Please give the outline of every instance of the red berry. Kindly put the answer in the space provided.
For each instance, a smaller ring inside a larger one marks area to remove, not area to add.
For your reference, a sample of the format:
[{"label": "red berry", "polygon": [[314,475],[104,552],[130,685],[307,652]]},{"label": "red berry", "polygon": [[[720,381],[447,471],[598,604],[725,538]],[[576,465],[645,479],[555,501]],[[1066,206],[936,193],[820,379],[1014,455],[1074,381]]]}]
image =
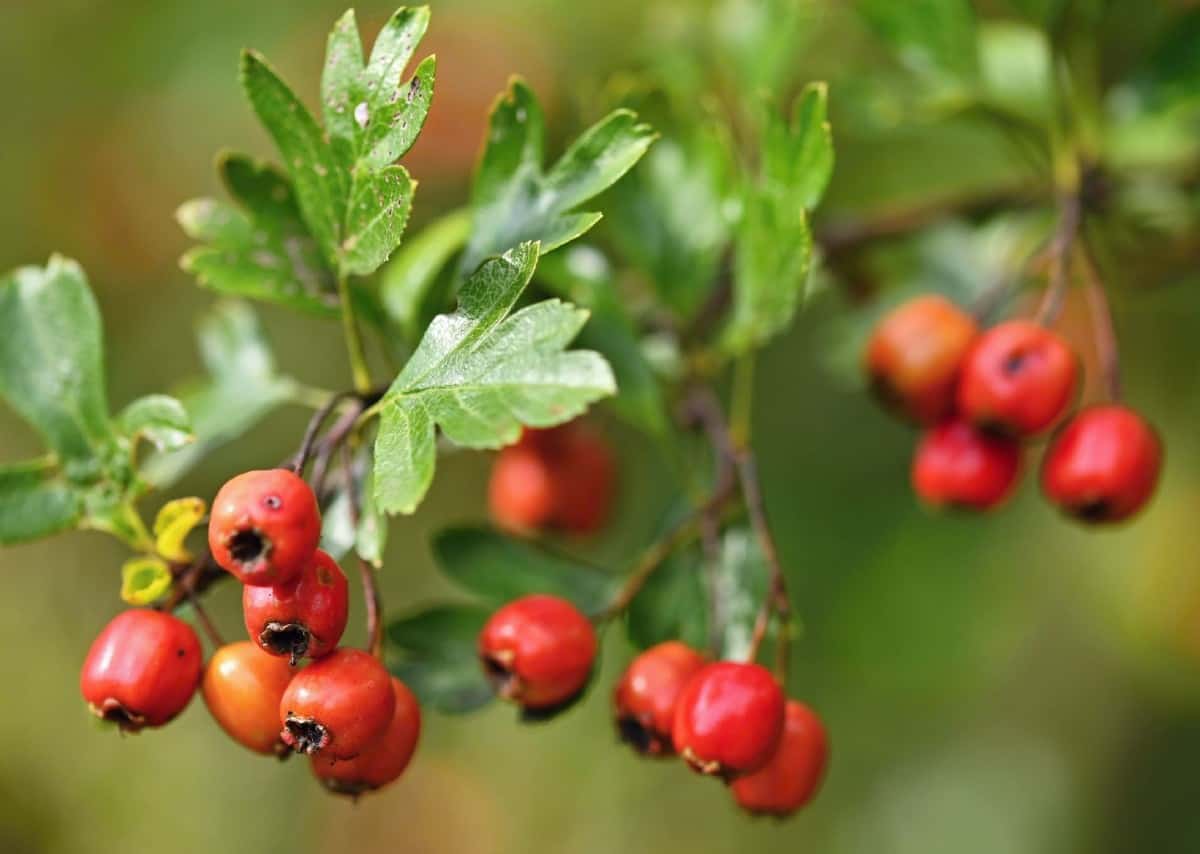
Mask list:
[{"label": "red berry", "polygon": [[292,664],[305,655],[315,659],[328,654],[335,649],[346,627],[348,615],[348,587],[346,577],[334,559],[324,551],[318,549],[298,579],[290,584],[271,587],[249,586],[243,587],[243,609],[245,625],[251,639],[272,655],[291,657]]},{"label": "red berry", "polygon": [[960,413],[978,427],[1016,437],[1032,436],[1046,430],[1063,414],[1078,389],[1078,362],[1070,347],[1058,335],[1031,321],[1016,320],[997,325],[980,336],[966,357],[958,387],[957,402]]},{"label": "red berry", "polygon": [[118,724],[124,731],[137,731],[144,727],[157,727],[168,723],[188,705],[199,682],[202,664],[201,645],[192,627],[170,614],[151,610],[126,610],[109,622],[92,644],[82,669],[80,683],[82,695],[95,715]]},{"label": "red berry", "polygon": [[547,709],[567,703],[580,693],[588,681],[597,649],[596,635],[591,622],[570,603],[559,597],[535,594],[518,599],[500,608],[489,619],[478,637],[478,651],[486,672],[501,697],[515,702],[528,709]]},{"label": "red berry", "polygon": [[1012,440],[983,433],[961,419],[951,419],[927,431],[917,447],[913,461],[911,476],[913,488],[921,499],[934,506],[949,506],[978,510],[988,509],[1002,502],[1011,492],[1019,473],[1021,453],[1019,446]]},{"label": "red berry", "polygon": [[1137,412],[1121,405],[1100,405],[1084,409],[1070,420],[1055,434],[1043,459],[1041,475],[1042,488],[1048,499],[1067,513],[1083,521],[1095,523],[1121,521],[1137,513],[1147,502],[1155,490],[1162,462],[1163,450],[1156,432]]},{"label": "red berry", "polygon": [[520,533],[534,532],[548,524],[554,511],[556,500],[553,475],[544,456],[536,450],[518,443],[504,449],[498,454],[491,473],[488,496],[491,516],[500,527]]},{"label": "red berry", "polygon": [[828,745],[826,731],[817,715],[803,703],[792,700],[787,703],[784,731],[777,750],[767,764],[755,773],[739,778],[732,783],[732,793],[738,804],[751,813],[784,817],[794,812],[809,802],[820,785],[828,759]]},{"label": "red berry", "polygon": [[581,422],[576,421],[545,429],[526,428],[517,443],[501,451],[496,460],[489,485],[489,506],[493,518],[499,526],[522,533],[527,533],[551,526],[576,534],[592,533],[602,526],[611,508],[616,482],[616,465],[609,447],[602,437]]},{"label": "red berry", "polygon": [[950,414],[953,408],[955,389],[962,362],[978,331],[976,321],[941,296],[927,295],[908,301],[885,316],[875,328],[868,343],[865,356],[865,366],[873,390],[884,405],[911,420],[925,424],[933,423]]},{"label": "red berry", "polygon": [[279,703],[296,670],[286,660],[267,654],[251,641],[240,641],[222,647],[214,653],[205,670],[201,687],[203,697],[212,716],[230,737],[247,748],[262,754],[286,755],[286,747],[279,738]]},{"label": "red berry", "polygon": [[245,584],[270,585],[287,583],[297,578],[308,563],[319,542],[321,521],[317,500],[309,486],[297,475],[284,468],[246,472],[231,479],[221,488],[213,502],[209,527],[209,545],[215,561]]},{"label": "red berry", "polygon": [[679,641],[668,641],[654,646],[637,656],[623,674],[614,691],[614,702],[617,726],[621,738],[640,754],[651,756],[667,756],[673,754],[672,732],[677,699],[688,680],[706,664],[705,657]]},{"label": "red berry", "polygon": [[360,754],[385,732],[394,714],[395,696],[389,675],[381,663],[367,652],[350,648],[341,648],[301,670],[291,681],[279,704],[280,736],[284,743],[298,752],[336,760],[350,759]]},{"label": "red berry", "polygon": [[777,749],[783,729],[785,713],[785,697],[771,672],[756,664],[725,661],[707,665],[688,681],[678,699],[673,727],[674,748],[696,772],[730,779],[755,771],[764,766]]},{"label": "red berry", "polygon": [[377,790],[396,780],[408,765],[415,751],[421,727],[420,707],[415,696],[400,680],[393,678],[392,684],[395,700],[394,714],[384,734],[354,759],[331,762],[322,757],[312,757],[311,764],[314,775],[332,792],[356,797],[364,792]]},{"label": "red berry", "polygon": [[616,465],[609,447],[602,437],[581,423],[573,422],[554,431],[557,439],[552,463],[557,486],[557,500],[553,522],[565,531],[577,534],[590,534],[600,529],[608,517],[615,489]]}]

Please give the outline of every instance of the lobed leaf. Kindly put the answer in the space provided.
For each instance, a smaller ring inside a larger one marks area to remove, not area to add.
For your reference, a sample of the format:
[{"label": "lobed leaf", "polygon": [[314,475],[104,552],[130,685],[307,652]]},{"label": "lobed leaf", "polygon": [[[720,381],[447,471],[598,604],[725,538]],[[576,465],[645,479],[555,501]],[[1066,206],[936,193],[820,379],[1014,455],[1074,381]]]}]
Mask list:
[{"label": "lobed leaf", "polygon": [[196,199],[181,206],[175,215],[187,235],[208,244],[191,249],[181,258],[181,268],[196,276],[200,285],[221,293],[266,301],[320,314],[335,314],[338,308],[335,276],[305,224],[289,177],[267,163],[234,153],[225,153],[218,159],[218,170],[237,208],[211,199]]},{"label": "lobed leaf", "polygon": [[473,222],[471,236],[459,262],[459,278],[466,278],[485,258],[527,241],[539,241],[544,254],[588,231],[599,219],[599,213],[572,213],[574,209],[613,184],[641,158],[657,135],[648,125],[638,124],[635,113],[619,109],[582,134],[547,173],[543,174],[544,123],[541,109],[531,90],[519,79],[512,80],[508,92],[498,100],[491,113],[486,145],[475,176],[472,192]]},{"label": "lobed leaf", "polygon": [[411,343],[417,340],[426,317],[432,314],[428,306],[437,281],[451,259],[464,245],[470,233],[471,218],[469,210],[457,210],[435,221],[405,243],[381,272],[379,289],[382,302],[387,314]]},{"label": "lobed leaf", "polygon": [[543,593],[566,598],[586,614],[597,614],[604,610],[619,585],[619,580],[571,557],[553,552],[528,542],[508,537],[490,528],[474,526],[459,526],[442,530],[433,537],[432,550],[442,572],[481,599],[485,605],[495,608],[528,594]]},{"label": "lobed leaf", "polygon": [[51,459],[38,459],[25,462],[0,466],[0,545],[9,545],[41,538],[70,529],[77,524],[83,513],[83,500],[80,492],[67,483]]},{"label": "lobed leaf", "polygon": [[396,164],[372,173],[358,168],[354,173],[351,194],[348,207],[340,265],[343,274],[368,275],[380,267],[399,244],[409,216],[416,185],[405,168]]},{"label": "lobed leaf", "polygon": [[160,451],[178,450],[195,440],[191,430],[191,421],[181,401],[167,395],[154,394],[142,397],[130,403],[118,417],[117,422],[122,433],[131,439],[144,438],[149,441]]},{"label": "lobed leaf", "polygon": [[429,487],[435,464],[435,428],[440,427],[450,441],[473,448],[495,448],[515,441],[522,425],[545,427],[568,421],[592,402],[616,390],[610,367],[598,354],[588,351],[562,352],[586,321],[587,313],[553,299],[507,315],[533,275],[538,253],[537,244],[527,243],[484,263],[462,288],[456,312],[434,318],[408,363],[377,406],[381,419],[375,447],[375,497],[379,507],[389,513],[413,511]]}]

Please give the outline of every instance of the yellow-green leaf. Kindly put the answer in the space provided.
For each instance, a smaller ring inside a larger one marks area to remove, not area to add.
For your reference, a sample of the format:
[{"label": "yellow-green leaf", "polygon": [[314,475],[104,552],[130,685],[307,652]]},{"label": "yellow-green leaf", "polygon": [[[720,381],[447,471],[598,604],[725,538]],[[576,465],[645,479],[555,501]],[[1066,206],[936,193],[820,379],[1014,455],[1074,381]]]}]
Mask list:
[{"label": "yellow-green leaf", "polygon": [[207,509],[204,501],[197,497],[187,497],[170,501],[159,510],[154,523],[155,548],[159,555],[171,561],[185,561],[192,557],[183,545],[186,537],[205,515]]},{"label": "yellow-green leaf", "polygon": [[172,582],[172,577],[166,562],[157,557],[142,556],[129,559],[122,567],[122,578],[121,597],[128,604],[138,606],[150,604],[167,592]]}]

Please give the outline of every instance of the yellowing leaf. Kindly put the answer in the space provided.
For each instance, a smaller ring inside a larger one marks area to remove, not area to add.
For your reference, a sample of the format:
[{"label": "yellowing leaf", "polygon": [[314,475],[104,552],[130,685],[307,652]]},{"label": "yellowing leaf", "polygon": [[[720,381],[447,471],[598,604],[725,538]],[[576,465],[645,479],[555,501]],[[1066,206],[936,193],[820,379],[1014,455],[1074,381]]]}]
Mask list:
[{"label": "yellowing leaf", "polygon": [[166,562],[157,557],[142,556],[129,559],[122,567],[122,577],[121,598],[130,605],[139,606],[150,604],[165,594],[172,584],[172,576]]},{"label": "yellowing leaf", "polygon": [[205,515],[207,509],[204,501],[197,497],[187,497],[173,500],[164,505],[159,511],[154,522],[153,531],[155,538],[155,548],[159,555],[171,561],[189,561],[191,556],[183,544],[187,536]]}]

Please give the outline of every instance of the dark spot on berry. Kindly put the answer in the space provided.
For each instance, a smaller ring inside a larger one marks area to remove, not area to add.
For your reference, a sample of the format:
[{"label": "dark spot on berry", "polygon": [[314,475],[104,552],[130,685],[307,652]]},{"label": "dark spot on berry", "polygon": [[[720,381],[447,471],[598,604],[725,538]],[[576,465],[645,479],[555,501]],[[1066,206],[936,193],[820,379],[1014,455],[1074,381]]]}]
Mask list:
[{"label": "dark spot on berry", "polygon": [[1002,364],[1002,371],[1009,376],[1014,376],[1022,370],[1027,357],[1026,353],[1019,350],[1015,350],[1007,355]]},{"label": "dark spot on berry", "polygon": [[622,716],[617,719],[618,733],[621,741],[629,745],[638,753],[643,755],[656,756],[669,752],[669,747],[661,735],[632,716]]},{"label": "dark spot on berry", "polygon": [[272,621],[266,624],[260,633],[258,639],[263,648],[277,655],[288,655],[293,666],[306,654],[310,643],[311,633],[304,625],[297,623],[284,623]]},{"label": "dark spot on berry", "polygon": [[185,650],[181,648],[177,650],[177,657],[181,658],[185,656],[186,654]]},{"label": "dark spot on berry", "polygon": [[273,510],[277,510],[281,508],[283,503],[280,497],[274,494],[271,494],[264,497],[263,502],[266,507]]},{"label": "dark spot on berry", "polygon": [[245,529],[238,531],[229,538],[228,547],[231,557],[236,563],[246,565],[253,564],[265,557],[268,547],[268,542],[256,529]]}]

